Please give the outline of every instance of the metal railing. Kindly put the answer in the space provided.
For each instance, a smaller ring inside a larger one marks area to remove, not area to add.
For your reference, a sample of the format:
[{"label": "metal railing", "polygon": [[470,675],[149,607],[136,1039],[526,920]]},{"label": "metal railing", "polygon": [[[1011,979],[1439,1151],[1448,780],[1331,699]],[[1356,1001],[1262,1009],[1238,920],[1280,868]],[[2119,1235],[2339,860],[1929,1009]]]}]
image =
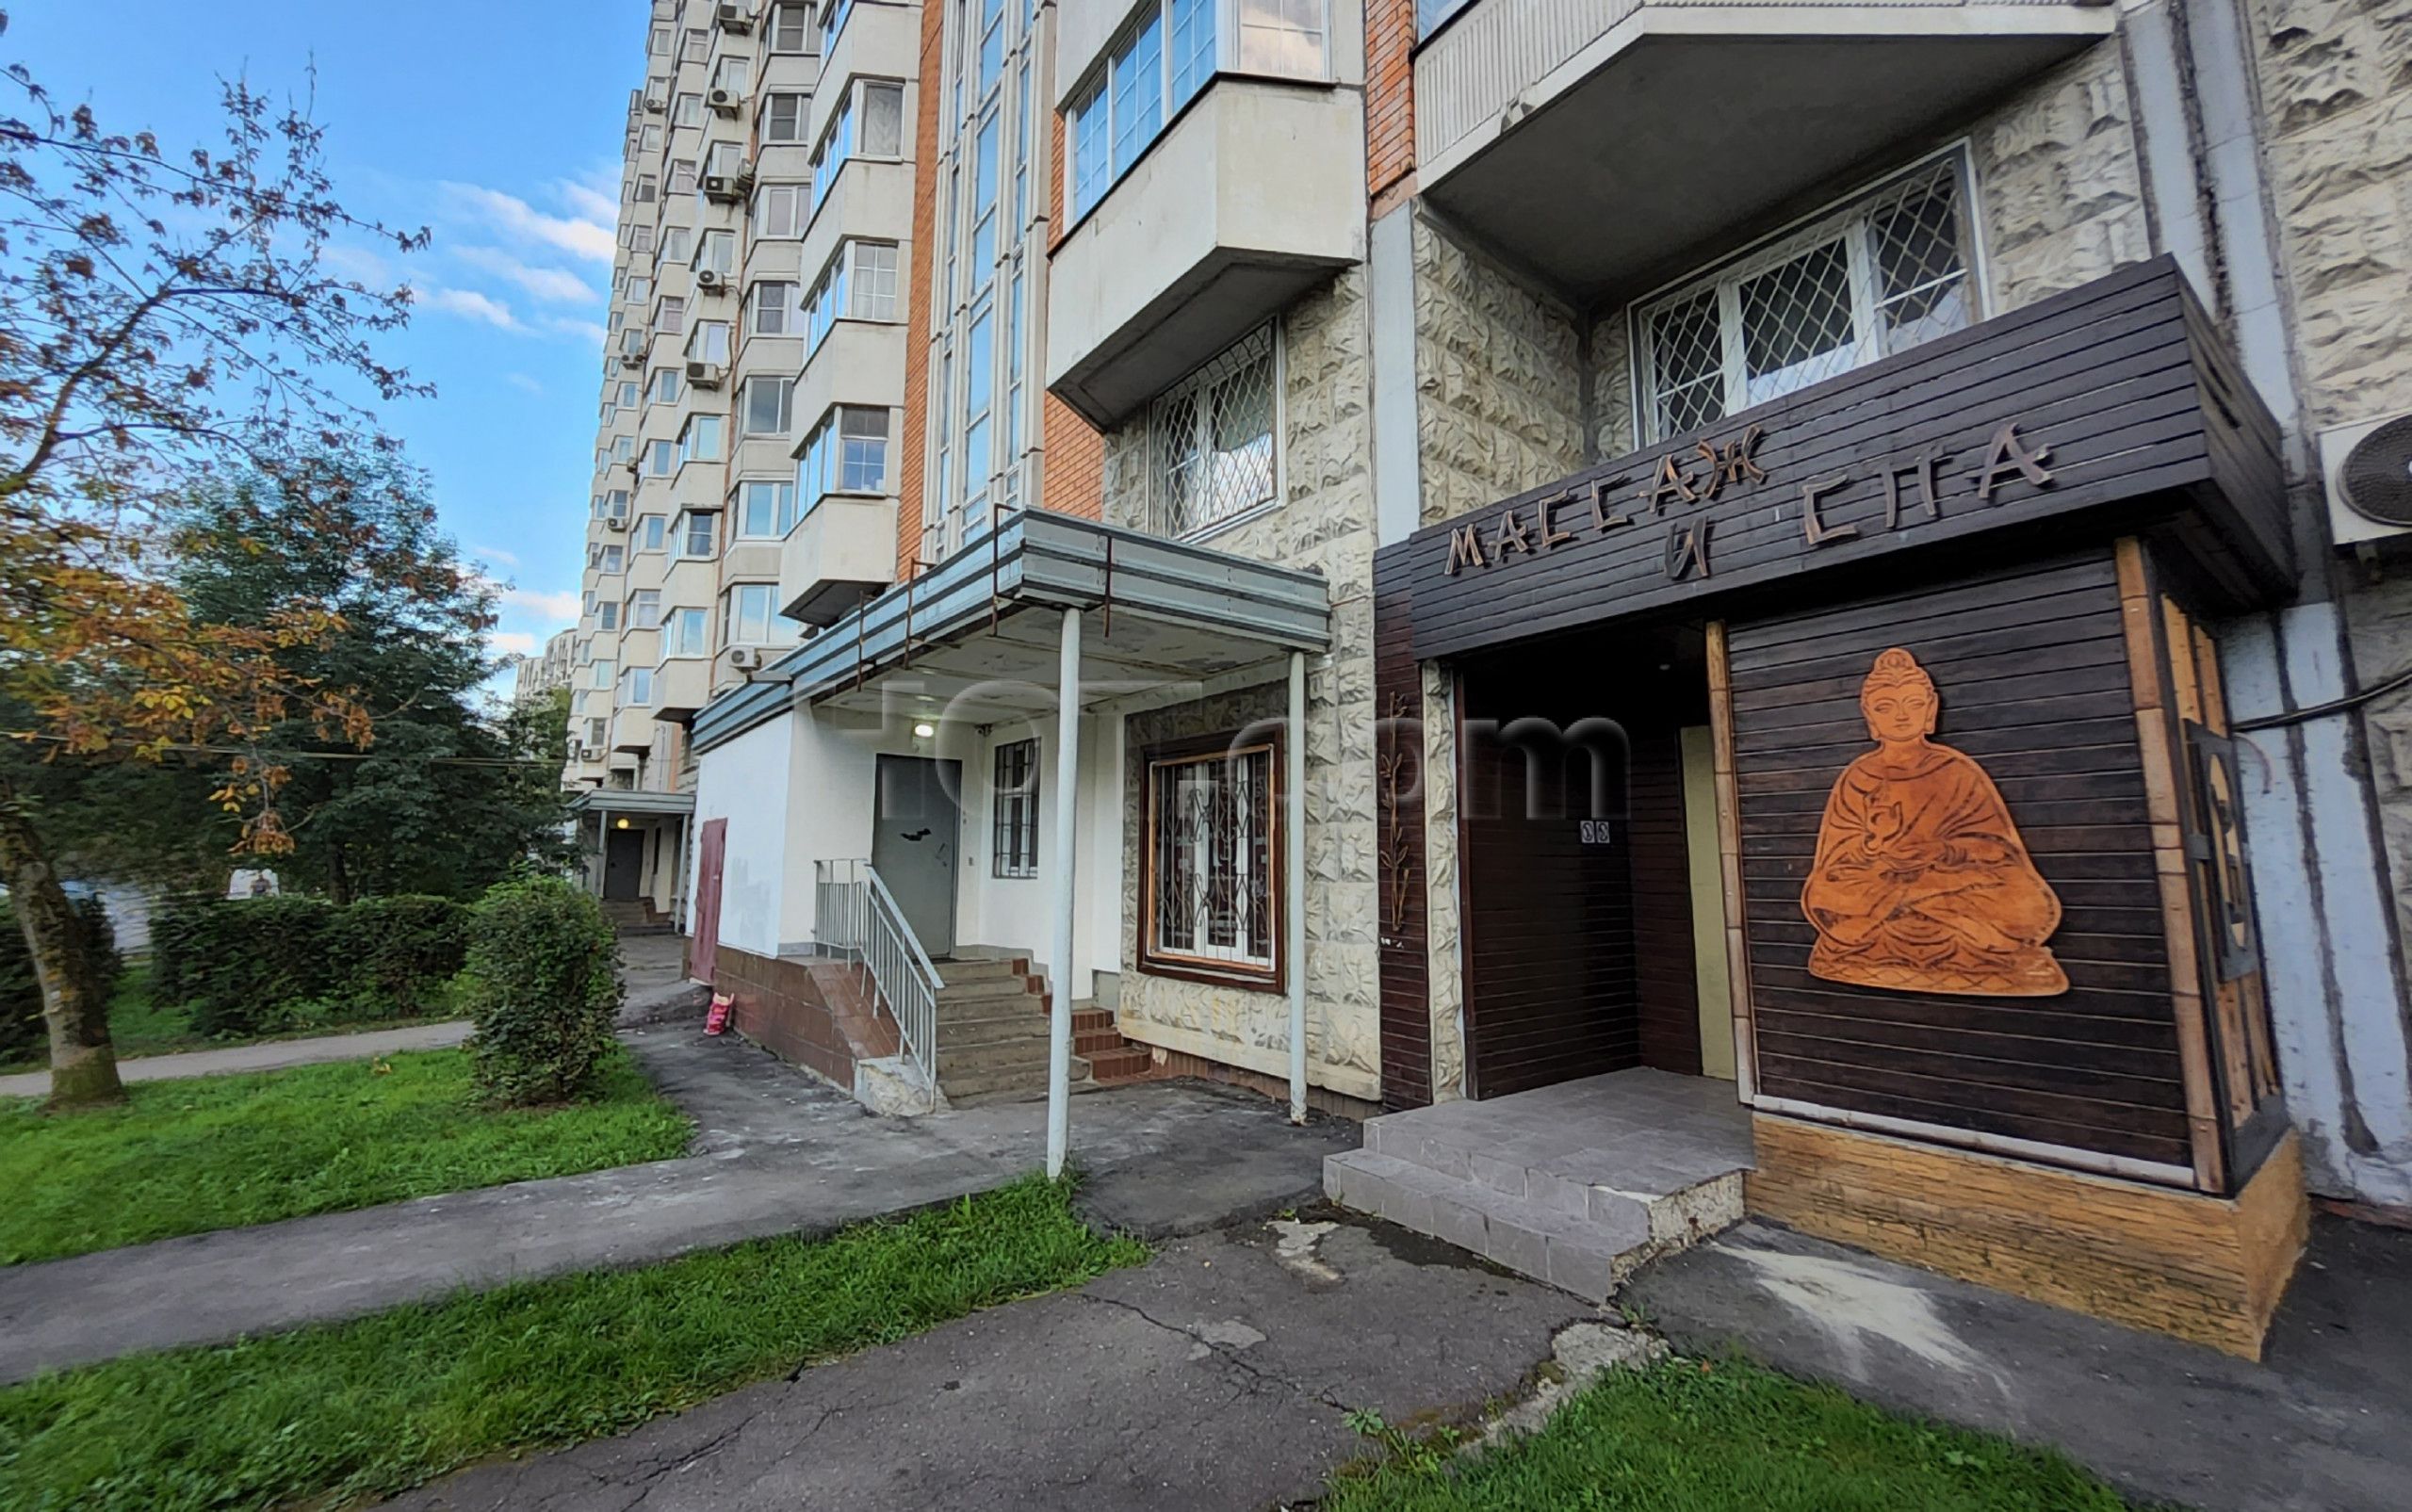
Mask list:
[{"label": "metal railing", "polygon": [[824,952],[845,956],[862,972],[876,1005],[886,1010],[899,1027],[902,1052],[923,1074],[934,1110],[937,1102],[937,998],[943,982],[884,882],[866,859],[815,862],[815,942]]}]

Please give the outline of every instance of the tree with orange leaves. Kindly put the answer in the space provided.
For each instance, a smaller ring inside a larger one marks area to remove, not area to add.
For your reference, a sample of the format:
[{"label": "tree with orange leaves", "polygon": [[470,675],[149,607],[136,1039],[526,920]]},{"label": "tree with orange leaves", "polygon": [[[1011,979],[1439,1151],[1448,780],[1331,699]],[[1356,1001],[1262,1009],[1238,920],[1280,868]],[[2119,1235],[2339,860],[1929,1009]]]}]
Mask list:
[{"label": "tree with orange leaves", "polygon": [[[283,671],[281,655],[323,641],[342,621],[326,603],[282,603],[243,626],[202,622],[169,577],[175,504],[197,476],[230,463],[287,484],[294,496],[343,499],[345,458],[392,450],[367,405],[432,392],[374,355],[371,341],[408,320],[408,290],[378,291],[336,273],[324,255],[339,235],[415,252],[428,237],[352,217],[334,199],[318,127],[305,105],[275,106],[240,80],[223,85],[224,144],[171,156],[149,133],[105,133],[88,106],[62,107],[19,65],[0,84],[21,96],[15,113],[0,117],[0,696],[11,739],[51,762],[153,761],[194,747],[225,754],[216,802],[242,817],[238,850],[270,857],[290,847],[276,805],[285,772],[254,746],[265,731],[301,719],[359,746],[373,738],[371,713],[345,690],[313,684]],[[42,985],[55,1109],[122,1099],[103,1000],[31,789],[0,762],[0,870]],[[330,528],[357,528],[358,512],[329,511]],[[352,548],[373,558],[381,543],[363,538]]]}]

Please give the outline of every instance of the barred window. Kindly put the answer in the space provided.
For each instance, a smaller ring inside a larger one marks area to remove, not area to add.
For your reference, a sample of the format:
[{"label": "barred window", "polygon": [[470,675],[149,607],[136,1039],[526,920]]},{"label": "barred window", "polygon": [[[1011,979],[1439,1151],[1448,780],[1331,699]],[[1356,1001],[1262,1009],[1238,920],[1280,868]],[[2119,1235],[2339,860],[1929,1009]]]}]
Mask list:
[{"label": "barred window", "polygon": [[992,875],[999,878],[1029,878],[1037,875],[1038,802],[1038,742],[1034,739],[998,746],[994,753],[992,847]]},{"label": "barred window", "polygon": [[1956,152],[1921,166],[1805,227],[1789,233],[1636,310],[1636,334],[1650,441],[1661,440],[1772,399],[1967,325],[1977,317],[1963,156]]},{"label": "barred window", "polygon": [[1146,771],[1146,861],[1143,966],[1160,971],[1279,982],[1276,947],[1280,887],[1276,879],[1276,742],[1242,745],[1232,742],[1150,755]]},{"label": "barred window", "polygon": [[1276,495],[1275,373],[1273,328],[1269,323],[1241,340],[1154,401],[1149,417],[1152,460],[1150,485],[1156,529],[1182,538],[1206,532],[1273,500]]}]

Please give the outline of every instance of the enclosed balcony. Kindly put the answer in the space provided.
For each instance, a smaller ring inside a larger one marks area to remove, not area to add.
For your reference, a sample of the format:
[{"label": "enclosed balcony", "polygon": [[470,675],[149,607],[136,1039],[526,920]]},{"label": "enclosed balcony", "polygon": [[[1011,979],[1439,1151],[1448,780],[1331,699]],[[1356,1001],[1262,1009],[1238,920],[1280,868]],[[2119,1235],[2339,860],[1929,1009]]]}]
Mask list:
[{"label": "enclosed balcony", "polygon": [[914,77],[919,71],[920,6],[891,3],[888,0],[840,0],[830,15],[839,24],[836,32],[823,38],[824,55],[809,110],[807,140],[819,142],[847,92],[839,87],[859,78],[895,80]]},{"label": "enclosed balcony", "polygon": [[1358,36],[1329,32],[1322,6],[1266,7],[1258,0],[1219,0],[1197,8],[1067,0],[1057,35],[1057,76],[1064,89],[1067,234],[1051,255],[1047,386],[1095,425],[1110,426],[1332,273],[1364,256],[1364,130],[1361,92],[1363,56]]},{"label": "enclosed balcony", "polygon": [[804,624],[824,627],[895,581],[898,501],[892,496],[831,494],[821,498],[785,539],[780,558],[777,596],[782,615]]},{"label": "enclosed balcony", "polygon": [[642,707],[621,707],[611,716],[611,750],[616,753],[642,756],[651,752],[654,737],[652,709]]},{"label": "enclosed balcony", "polygon": [[658,665],[653,680],[654,715],[660,720],[682,724],[709,702],[711,691],[711,658],[707,653],[691,656],[679,655],[667,658]]},{"label": "enclosed balcony", "polygon": [[1730,4],[1639,0],[1425,0],[1418,18],[1426,40],[1414,58],[1414,106],[1420,185],[1429,202],[1483,240],[1580,301],[1628,286],[1670,254],[1772,215],[1883,150],[1942,131],[2116,30],[2114,7],[2058,0],[1901,0],[1852,7],[1810,0]]}]

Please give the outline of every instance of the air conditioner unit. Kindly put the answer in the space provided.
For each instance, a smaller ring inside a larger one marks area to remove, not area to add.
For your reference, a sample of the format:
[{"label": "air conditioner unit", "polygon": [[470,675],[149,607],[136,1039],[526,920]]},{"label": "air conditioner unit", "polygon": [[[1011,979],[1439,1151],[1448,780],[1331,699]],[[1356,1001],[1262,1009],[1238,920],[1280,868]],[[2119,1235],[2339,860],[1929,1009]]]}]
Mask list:
[{"label": "air conditioner unit", "polygon": [[629,528],[629,520],[626,515],[618,514],[606,515],[605,522],[607,529],[619,532],[626,532]]},{"label": "air conditioner unit", "polygon": [[739,162],[732,176],[736,187],[742,191],[750,191],[756,181],[756,167],[753,160],[749,159]]},{"label": "air conditioner unit", "polygon": [[640,369],[645,365],[646,357],[643,350],[623,351],[619,358],[620,364],[624,368]]},{"label": "air conditioner unit", "polygon": [[750,672],[758,668],[763,664],[763,654],[760,649],[748,646],[732,647],[729,653],[729,664],[734,670]]},{"label": "air conditioner unit", "polygon": [[737,0],[722,0],[715,8],[715,20],[720,28],[730,33],[744,34],[750,30],[753,18],[747,7]]},{"label": "air conditioner unit", "polygon": [[737,175],[707,174],[702,177],[701,184],[702,192],[706,200],[712,203],[732,203],[742,202],[749,180]]},{"label": "air conditioner unit", "polygon": [[2364,547],[2412,533],[2412,414],[2332,427],[2319,433],[2318,440],[2333,539],[2339,546]]},{"label": "air conditioner unit", "polygon": [[737,92],[725,88],[713,88],[707,94],[707,104],[713,112],[727,117],[735,117],[739,112],[741,101]]},{"label": "air conditioner unit", "polygon": [[724,276],[716,270],[709,268],[696,269],[694,276],[694,284],[697,289],[706,292],[718,292],[725,286]]},{"label": "air conditioner unit", "polygon": [[707,389],[716,389],[722,384],[724,370],[721,365],[701,361],[690,361],[686,366],[685,374],[687,382],[693,386]]},{"label": "air conditioner unit", "polygon": [[647,95],[644,100],[644,107],[646,112],[658,114],[665,113],[667,109],[667,102],[665,98]]}]

